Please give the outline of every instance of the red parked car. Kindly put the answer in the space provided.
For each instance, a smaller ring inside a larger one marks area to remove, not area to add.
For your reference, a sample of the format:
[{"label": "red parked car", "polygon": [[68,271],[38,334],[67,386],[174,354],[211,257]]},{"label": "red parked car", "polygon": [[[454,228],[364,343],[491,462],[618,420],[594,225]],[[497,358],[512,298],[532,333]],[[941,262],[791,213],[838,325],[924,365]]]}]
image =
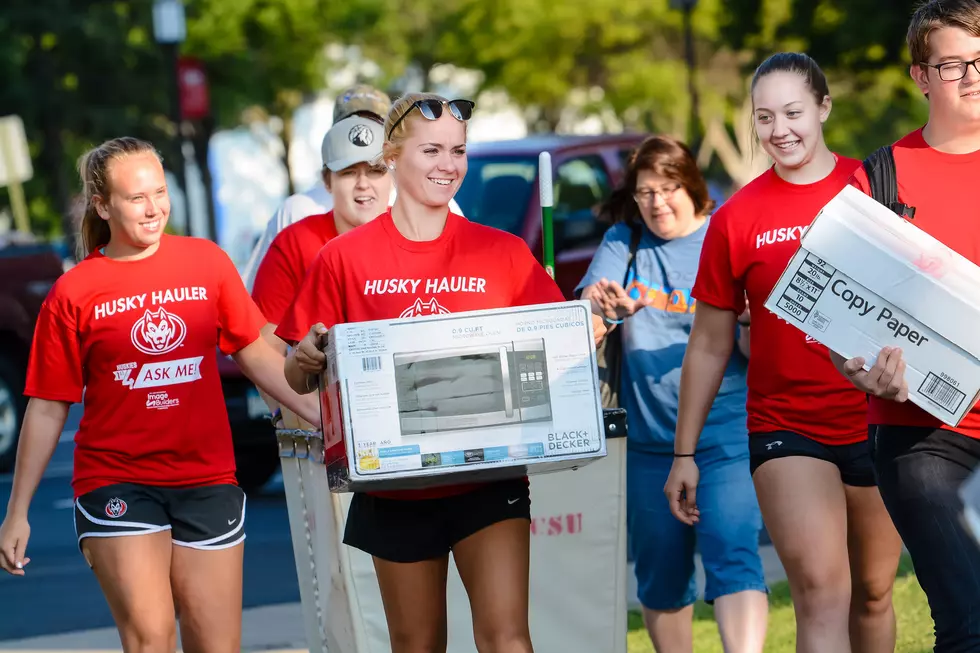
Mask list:
[{"label": "red parked car", "polygon": [[568,299],[583,276],[608,226],[595,220],[595,209],[623,179],[627,158],[646,136],[642,134],[626,134],[583,136],[565,135],[537,135],[517,140],[469,144],[467,149],[469,168],[465,179],[455,198],[467,219],[502,229],[521,236],[540,260],[542,254],[541,233],[541,212],[538,191],[538,154],[547,151],[551,154],[554,191],[555,279]]}]

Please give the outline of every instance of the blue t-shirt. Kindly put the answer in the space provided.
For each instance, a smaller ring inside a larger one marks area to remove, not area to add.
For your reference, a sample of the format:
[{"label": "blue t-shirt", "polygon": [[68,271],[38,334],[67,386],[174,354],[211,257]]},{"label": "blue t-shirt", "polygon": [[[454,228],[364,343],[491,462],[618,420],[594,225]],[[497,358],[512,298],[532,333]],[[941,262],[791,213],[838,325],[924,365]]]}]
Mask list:
[{"label": "blue t-shirt", "polygon": [[[645,227],[625,289],[636,299],[644,292],[653,299],[653,304],[641,310],[616,328],[622,329],[624,364],[620,395],[621,406],[628,412],[628,444],[632,448],[654,453],[672,453],[675,433],[682,362],[693,323],[696,301],[691,297],[708,222],[687,237],[671,240],[660,239]],[[724,455],[747,454],[746,399],[747,360],[733,344],[733,353],[725,372],[724,378],[699,440],[698,453],[717,446],[729,449]],[[629,225],[618,223],[608,230],[576,292],[604,278],[621,284],[625,276],[631,233]]]}]

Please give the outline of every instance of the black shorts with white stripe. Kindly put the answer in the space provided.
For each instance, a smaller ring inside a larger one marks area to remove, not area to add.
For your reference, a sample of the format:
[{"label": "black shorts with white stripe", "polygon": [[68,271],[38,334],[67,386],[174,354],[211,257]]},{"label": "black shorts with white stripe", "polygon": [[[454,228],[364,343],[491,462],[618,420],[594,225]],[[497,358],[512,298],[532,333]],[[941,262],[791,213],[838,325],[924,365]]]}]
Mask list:
[{"label": "black shorts with white stripe", "polygon": [[245,494],[238,486],[225,484],[180,488],[161,487],[127,483],[119,483],[100,488],[76,498],[74,513],[76,533],[80,547],[83,539],[90,537],[115,537],[156,533],[169,530],[174,544],[204,550],[216,550],[234,546],[245,540]]}]

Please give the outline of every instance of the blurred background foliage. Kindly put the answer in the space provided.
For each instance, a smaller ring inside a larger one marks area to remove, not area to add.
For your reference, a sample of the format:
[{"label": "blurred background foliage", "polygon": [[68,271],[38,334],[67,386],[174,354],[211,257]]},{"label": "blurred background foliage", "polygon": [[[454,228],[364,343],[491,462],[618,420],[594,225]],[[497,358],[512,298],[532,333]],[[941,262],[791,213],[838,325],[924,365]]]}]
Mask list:
[{"label": "blurred background foliage", "polygon": [[[669,0],[392,0],[186,0],[187,38],[181,52],[202,59],[208,70],[214,130],[275,119],[288,146],[294,110],[322,90],[333,61],[326,55],[328,44],[356,46],[380,68],[377,83],[394,94],[410,69],[429,87],[433,70],[444,63],[477,72],[480,90],[500,90],[525,113],[530,131],[559,130],[570,104],[578,116],[603,115],[614,129],[668,132],[686,138],[692,131],[682,12]],[[29,137],[36,176],[25,186],[34,231],[51,236],[63,231],[76,190],[75,161],[84,149],[109,137],[128,134],[151,139],[173,161],[170,64],[153,38],[152,0],[6,0],[0,12],[0,115],[21,114]],[[829,75],[835,110],[825,130],[832,149],[858,158],[926,121],[926,104],[908,77],[905,31],[915,0],[698,0],[692,16],[700,133],[706,133],[702,164],[737,181],[753,164],[746,98],[750,72],[767,55],[780,50],[803,50],[813,55]]]}]

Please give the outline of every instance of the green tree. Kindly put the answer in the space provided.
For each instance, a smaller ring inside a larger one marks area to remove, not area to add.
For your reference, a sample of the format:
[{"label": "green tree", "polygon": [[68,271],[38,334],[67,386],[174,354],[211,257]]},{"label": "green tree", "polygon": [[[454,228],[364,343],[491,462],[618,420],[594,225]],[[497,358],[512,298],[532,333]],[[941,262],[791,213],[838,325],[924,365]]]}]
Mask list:
[{"label": "green tree", "polygon": [[[554,130],[575,91],[597,99],[579,108],[586,114],[611,108],[620,116],[634,116],[635,126],[681,132],[689,112],[685,97],[679,102],[685,83],[680,12],[670,8],[668,0],[570,0],[561,4],[536,0],[459,0],[452,2],[392,0],[382,19],[358,39],[392,77],[414,63],[425,73],[442,62],[482,72],[482,89],[502,89],[528,113],[533,129]],[[707,58],[720,29],[722,0],[701,0],[694,29]]]},{"label": "green tree", "polygon": [[284,158],[288,161],[293,113],[318,90],[324,87],[327,68],[325,48],[329,41],[363,28],[364,22],[378,17],[383,5],[377,2],[336,3],[325,0],[195,0],[187,5],[188,37],[183,50],[206,61],[216,123],[217,127],[232,127],[255,120],[267,120],[275,116],[281,123]]},{"label": "green tree", "polygon": [[0,66],[5,72],[4,84],[0,85],[0,113],[21,115],[25,123],[36,175],[25,187],[34,232],[47,235],[75,231],[70,219],[73,196],[79,190],[74,162],[84,150],[108,138],[127,134],[160,141],[167,127],[164,114],[167,89],[159,83],[163,68],[150,28],[150,5],[117,1],[92,1],[83,14],[71,0],[47,0],[41,3],[24,0],[7,0],[0,16]]},{"label": "green tree", "polygon": [[834,100],[834,113],[826,128],[826,136],[831,147],[845,154],[863,157],[882,144],[893,141],[925,121],[927,111],[925,102],[908,75],[909,63],[905,41],[908,22],[918,0],[894,0],[888,3],[870,0],[729,0],[721,37],[730,48],[750,53],[748,70],[773,52],[784,50],[805,51],[815,58],[828,75]]},{"label": "green tree", "polygon": [[[348,12],[362,19],[357,23],[348,18],[338,32],[349,42],[359,45],[367,56],[375,61],[385,73],[380,83],[384,85],[391,83],[413,66],[420,72],[425,89],[432,87],[431,72],[437,65],[448,63],[463,65],[472,58],[470,46],[459,44],[458,39],[470,36],[461,22],[473,3],[468,0],[380,0],[368,4],[366,10],[359,6]],[[371,14],[371,20],[365,20],[365,13]]]},{"label": "green tree", "polygon": [[[78,187],[75,160],[85,149],[108,138],[125,134],[146,138],[159,146],[168,167],[180,159],[173,147],[175,128],[170,116],[173,86],[170,68],[153,36],[152,0],[90,0],[83,8],[71,0],[7,0],[0,15],[0,65],[6,73],[0,92],[2,114],[15,113],[24,117],[37,175],[26,187],[34,231],[48,235],[76,230],[69,217]],[[248,118],[279,116],[285,125],[284,142],[288,144],[292,113],[311,93],[324,86],[325,62],[322,52],[327,42],[364,29],[384,11],[384,0],[364,0],[346,4],[317,0],[186,0],[188,36],[181,53],[199,57],[208,69],[215,127],[235,127]]]}]

